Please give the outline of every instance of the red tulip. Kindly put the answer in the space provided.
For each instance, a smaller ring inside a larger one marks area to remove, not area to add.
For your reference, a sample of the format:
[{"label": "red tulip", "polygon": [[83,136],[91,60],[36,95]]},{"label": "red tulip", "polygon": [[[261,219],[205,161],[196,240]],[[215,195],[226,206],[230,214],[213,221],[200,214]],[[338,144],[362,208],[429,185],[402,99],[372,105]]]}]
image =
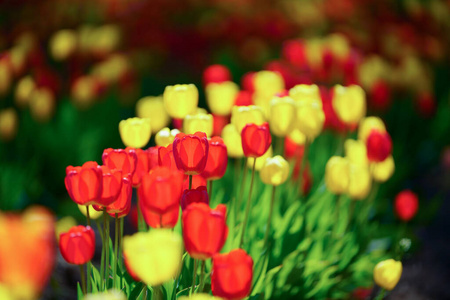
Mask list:
[{"label": "red tulip", "polygon": [[215,210],[211,209],[208,204],[202,203],[191,203],[183,213],[182,218],[183,237],[186,250],[192,258],[204,260],[210,258],[221,250],[226,240],[228,233],[228,228],[226,224],[226,205],[219,204]]},{"label": "red tulip", "polygon": [[108,205],[106,209],[108,214],[110,214],[113,218],[117,212],[119,218],[124,217],[129,213],[131,208],[132,188],[132,182],[130,179],[129,175],[122,178],[122,185],[121,190],[114,202],[110,205]]},{"label": "red tulip", "polygon": [[300,145],[296,143],[290,138],[287,135],[284,140],[284,156],[286,159],[290,159],[300,157],[302,157],[304,152],[304,145]]},{"label": "red tulip", "polygon": [[209,147],[207,161],[206,166],[203,172],[202,171],[202,176],[207,180],[214,180],[219,179],[223,177],[226,171],[228,162],[227,149],[221,137],[212,137],[209,141]]},{"label": "red tulip", "polygon": [[290,63],[295,66],[302,69],[307,67],[307,63],[306,52],[304,42],[301,40],[289,40],[283,43],[282,54],[285,59]]},{"label": "red tulip", "polygon": [[271,136],[268,123],[267,122],[259,126],[255,124],[247,124],[242,130],[241,135],[243,151],[246,157],[259,157],[263,155],[267,151],[271,144]]},{"label": "red tulip", "polygon": [[195,134],[191,134],[187,135],[183,133],[178,134],[175,138],[173,145],[173,153],[177,167],[188,175],[193,175],[200,174],[205,168],[208,155],[209,146],[207,138],[205,133],[201,132],[196,132]]},{"label": "red tulip", "polygon": [[409,190],[406,190],[401,192],[396,196],[395,201],[395,211],[398,217],[402,220],[406,222],[410,220],[414,217],[417,212],[419,204],[418,198],[416,194]]},{"label": "red tulip", "polygon": [[112,170],[106,166],[101,166],[102,172],[102,193],[100,197],[97,202],[98,208],[95,210],[101,210],[105,207],[113,203],[116,199],[119,194],[122,187],[122,171],[117,169]]},{"label": "red tulip", "polygon": [[248,72],[244,74],[241,79],[241,84],[243,89],[251,93],[255,92],[254,91],[254,75],[257,73],[255,72]]},{"label": "red tulip", "polygon": [[183,119],[181,119],[173,118],[172,120],[172,124],[175,129],[177,129],[181,130],[183,126]]},{"label": "red tulip", "polygon": [[173,144],[170,144],[166,147],[158,147],[158,165],[161,166],[170,168],[172,170],[178,170],[178,169],[173,153]]},{"label": "red tulip", "polygon": [[213,114],[213,135],[218,136],[220,136],[224,127],[228,124],[230,120],[229,116],[221,116]]},{"label": "red tulip", "polygon": [[372,130],[366,140],[367,154],[369,161],[378,162],[382,162],[391,154],[392,150],[392,140],[387,132],[382,133],[376,129],[372,129]]},{"label": "red tulip", "polygon": [[192,203],[202,203],[209,204],[209,197],[207,191],[206,186],[200,186],[194,189],[185,189],[182,194],[180,203],[182,211],[183,211]]},{"label": "red tulip", "polygon": [[132,178],[132,183],[133,187],[138,187],[140,184],[142,177],[149,172],[150,168],[149,151],[147,150],[137,149],[129,147],[128,147],[124,150],[127,151],[134,150],[136,154],[137,160],[136,168]]},{"label": "red tulip", "polygon": [[[166,167],[156,167],[143,177],[140,187],[138,189],[139,203],[141,210],[148,225],[155,228],[162,227],[171,227],[175,226],[178,216],[179,206],[183,183],[183,172],[171,170]],[[170,222],[166,223],[168,218]]]},{"label": "red tulip", "polygon": [[216,254],[213,258],[212,263],[211,286],[212,292],[214,296],[230,299],[241,299],[247,297],[250,293],[253,275],[253,259],[247,254],[245,250],[237,249],[225,254]]},{"label": "red tulip", "polygon": [[242,90],[241,92],[240,90],[236,97],[235,101],[235,105],[238,106],[249,106],[253,104],[252,95],[252,93],[246,90]]},{"label": "red tulip", "polygon": [[155,146],[147,149],[148,154],[149,158],[149,171],[157,166],[159,166],[159,147],[161,146]]},{"label": "red tulip", "polygon": [[[193,175],[192,178],[192,184],[191,189],[195,189],[201,186],[206,186],[207,183],[205,178],[201,175]],[[183,190],[188,190],[189,188],[189,177],[187,176],[186,175],[184,181],[183,186]]]},{"label": "red tulip", "polygon": [[104,150],[102,156],[103,164],[107,166],[112,169],[117,169],[121,170],[123,175],[129,174],[133,175],[136,169],[137,163],[137,157],[136,152],[134,148],[120,149],[115,149],[109,148]]},{"label": "red tulip", "polygon": [[220,83],[226,81],[231,81],[231,74],[229,70],[226,66],[217,64],[215,65],[211,65],[206,68],[203,73],[203,82],[204,86],[205,86],[210,83]]},{"label": "red tulip", "polygon": [[391,94],[389,85],[383,80],[379,80],[375,82],[371,88],[370,95],[370,100],[371,104],[375,109],[383,111],[387,110],[391,103]]},{"label": "red tulip", "polygon": [[102,194],[102,169],[96,162],[90,161],[83,164],[83,166],[79,167],[68,166],[66,169],[65,185],[71,199],[76,203],[82,205],[91,205],[96,203]]},{"label": "red tulip", "polygon": [[60,234],[59,247],[62,255],[67,262],[72,264],[81,265],[86,263],[92,259],[94,254],[95,248],[95,236],[94,232],[91,227],[82,225],[72,227],[68,232]]}]

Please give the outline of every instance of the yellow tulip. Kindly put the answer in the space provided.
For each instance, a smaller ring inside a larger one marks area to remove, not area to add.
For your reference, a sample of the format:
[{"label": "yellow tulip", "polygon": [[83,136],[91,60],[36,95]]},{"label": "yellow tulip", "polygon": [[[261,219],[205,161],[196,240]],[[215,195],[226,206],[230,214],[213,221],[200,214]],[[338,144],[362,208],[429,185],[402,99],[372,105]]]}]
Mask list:
[{"label": "yellow tulip", "polygon": [[28,105],[31,93],[35,88],[35,83],[31,76],[26,76],[19,80],[19,81],[16,87],[15,94],[15,104],[20,108],[24,108]]},{"label": "yellow tulip", "polygon": [[180,84],[172,86],[166,86],[163,96],[164,102],[164,106],[168,114],[173,118],[183,119],[186,115],[194,113],[197,107],[198,103],[198,91],[195,85],[191,84]]},{"label": "yellow tulip", "polygon": [[93,294],[88,294],[82,299],[85,300],[127,300],[126,296],[122,291],[118,290],[111,289],[106,292],[104,292]]},{"label": "yellow tulip", "polygon": [[242,142],[241,135],[233,124],[228,124],[223,128],[221,136],[227,148],[228,157],[239,158],[244,156],[242,145]]},{"label": "yellow tulip", "polygon": [[182,239],[179,234],[166,229],[153,229],[148,232],[140,232],[133,235],[124,237],[123,244],[123,251],[126,258],[128,267],[146,284],[152,286],[159,285],[176,277],[180,270],[181,266],[181,261],[183,253]]},{"label": "yellow tulip", "polygon": [[117,49],[120,44],[121,40],[121,36],[120,27],[116,25],[111,24],[107,24],[98,27],[93,30],[91,34],[92,34],[92,38],[93,42],[90,46],[90,50],[95,53],[101,55],[105,55],[112,52]]},{"label": "yellow tulip", "polygon": [[314,84],[310,85],[304,84],[300,84],[295,86],[289,90],[289,96],[296,101],[299,102],[317,103],[322,108],[322,104],[319,90],[318,86]]},{"label": "yellow tulip", "polygon": [[199,107],[197,107],[195,111],[195,113],[193,113],[194,115],[203,114],[208,114],[208,111],[206,109]]},{"label": "yellow tulip", "polygon": [[297,109],[296,108],[297,116],[296,127],[310,140],[314,139],[321,133],[325,119],[325,115],[321,107],[315,103],[309,103],[305,102],[301,103],[296,101]]},{"label": "yellow tulip", "polygon": [[197,294],[193,294],[190,296],[183,296],[176,298],[179,300],[218,300],[223,298],[221,298],[215,297],[211,295],[203,293],[199,293]]},{"label": "yellow tulip", "polygon": [[284,137],[290,133],[295,125],[296,115],[295,102],[289,97],[274,97],[270,102],[269,115],[269,119],[270,129],[273,134],[280,137]]},{"label": "yellow tulip", "polygon": [[360,122],[364,118],[366,114],[366,102],[365,93],[363,89],[359,86],[355,85],[344,87],[340,85],[336,85],[333,90],[334,92],[332,104],[335,111],[339,119],[346,124],[356,124]]},{"label": "yellow tulip", "polygon": [[173,142],[177,134],[181,132],[177,129],[173,129],[171,130],[167,127],[166,127],[162,129],[155,135],[155,139],[156,145],[164,147],[166,147]]},{"label": "yellow tulip", "polygon": [[34,89],[30,96],[30,112],[32,116],[36,121],[41,122],[45,122],[49,121],[52,117],[54,113],[55,107],[55,99],[53,94],[51,90],[45,87]]},{"label": "yellow tulip", "polygon": [[342,157],[336,156],[332,156],[328,161],[326,165],[325,174],[325,183],[327,187],[332,193],[337,194],[342,194],[348,192],[349,182],[349,164],[347,159]]},{"label": "yellow tulip", "polygon": [[13,296],[9,290],[6,285],[4,285],[0,284],[0,299],[5,300],[17,300]]},{"label": "yellow tulip", "polygon": [[338,33],[334,33],[327,36],[326,40],[326,44],[327,44],[331,51],[338,59],[343,60],[348,57],[348,56],[350,52],[350,46],[347,38],[343,35]]},{"label": "yellow tulip", "polygon": [[67,216],[62,218],[56,222],[55,229],[56,239],[59,240],[59,237],[61,233],[69,231],[70,228],[77,225],[76,221],[73,217],[69,216]]},{"label": "yellow tulip", "polygon": [[[255,169],[256,171],[260,171],[262,169],[267,158],[271,158],[273,154],[273,150],[271,145],[266,152],[261,156],[257,158],[256,159]],[[254,158],[250,157],[248,157],[247,164],[248,168],[253,168]]]},{"label": "yellow tulip", "polygon": [[271,158],[270,157],[265,159],[263,166],[260,171],[260,177],[263,183],[270,185],[277,186],[285,182],[288,178],[290,169],[289,164],[282,156],[278,155]]},{"label": "yellow tulip", "polygon": [[306,135],[299,130],[298,128],[294,128],[289,134],[288,137],[294,142],[298,145],[304,145],[306,141]]},{"label": "yellow tulip", "polygon": [[349,166],[349,176],[348,195],[353,199],[357,200],[361,200],[367,197],[371,189],[372,183],[372,179],[368,167],[350,163]]},{"label": "yellow tulip", "polygon": [[388,259],[383,261],[382,261],[377,264],[374,269],[374,279],[376,284],[383,288],[387,290],[391,290],[395,288],[395,287],[399,281],[402,274],[402,265],[401,261],[396,261],[393,259]]},{"label": "yellow tulip", "polygon": [[86,109],[93,105],[98,95],[98,91],[97,87],[99,83],[98,84],[98,79],[92,76],[82,76],[77,79],[74,83],[71,89],[71,97],[75,105],[80,109]]},{"label": "yellow tulip", "polygon": [[269,71],[266,70],[255,73],[253,78],[254,88],[255,90],[252,96],[253,103],[258,106],[263,110],[264,115],[268,117],[269,111],[269,103],[272,98],[278,93],[284,91],[285,87],[284,81],[281,75],[277,72]]},{"label": "yellow tulip", "polygon": [[308,64],[312,69],[316,70],[320,68],[322,66],[323,62],[323,57],[322,55],[324,47],[324,42],[322,38],[314,38],[306,40],[305,47],[306,57]]},{"label": "yellow tulip", "polygon": [[53,34],[49,43],[50,48],[50,52],[53,58],[57,61],[61,61],[65,60],[71,56],[76,51],[77,45],[77,36],[75,30],[60,30]]},{"label": "yellow tulip", "polygon": [[347,139],[344,144],[345,154],[346,158],[348,159],[350,163],[356,164],[362,166],[367,166],[368,164],[367,151],[365,144],[360,140]]},{"label": "yellow tulip", "polygon": [[[103,213],[102,211],[98,211],[93,208],[92,205],[89,205],[89,213],[90,219],[96,219],[100,217]],[[78,207],[81,213],[85,216],[87,216],[87,206],[83,205],[78,205]]]},{"label": "yellow tulip", "polygon": [[236,97],[239,91],[239,87],[236,83],[229,81],[218,83],[210,83],[206,86],[205,91],[207,103],[212,113],[222,116],[226,116],[230,114],[233,106],[235,102]]},{"label": "yellow tulip", "polygon": [[384,161],[377,163],[373,163],[371,167],[373,168],[372,171],[372,175],[374,180],[378,182],[384,182],[388,180],[393,174],[395,170],[395,165],[394,160],[392,156],[387,157]]},{"label": "yellow tulip", "polygon": [[262,109],[257,106],[252,105],[250,106],[234,106],[232,109],[231,119],[231,123],[235,126],[240,136],[240,134],[244,126],[249,123],[253,123],[257,125],[262,125],[265,121]]},{"label": "yellow tulip", "polygon": [[372,129],[375,129],[382,133],[386,132],[386,129],[384,123],[379,117],[372,116],[364,118],[361,122],[360,122],[358,130],[358,139],[364,142],[365,143],[367,138],[370,133]]},{"label": "yellow tulip", "polygon": [[213,118],[211,114],[198,114],[194,115],[188,115],[184,118],[183,125],[183,132],[186,134],[193,134],[196,132],[204,132],[209,138],[212,134],[213,130]]},{"label": "yellow tulip", "polygon": [[5,94],[7,93],[11,85],[13,78],[12,70],[5,60],[4,61],[0,61],[0,96]]},{"label": "yellow tulip", "polygon": [[17,111],[13,108],[6,108],[8,109],[0,110],[0,139],[3,141],[8,141],[12,140],[16,136],[18,128],[19,121]]},{"label": "yellow tulip", "polygon": [[134,117],[136,118],[130,118],[126,120],[122,120],[119,124],[119,131],[123,144],[128,147],[139,148],[146,146],[150,139],[151,135],[151,126],[150,119],[146,118],[140,118]]},{"label": "yellow tulip", "polygon": [[154,97],[150,96],[146,96],[148,97],[144,97],[137,101],[136,106],[136,116],[140,118],[149,118],[150,120],[152,131],[155,132],[159,131],[163,128],[169,125],[170,121],[170,118],[164,107],[163,97],[161,96]]}]

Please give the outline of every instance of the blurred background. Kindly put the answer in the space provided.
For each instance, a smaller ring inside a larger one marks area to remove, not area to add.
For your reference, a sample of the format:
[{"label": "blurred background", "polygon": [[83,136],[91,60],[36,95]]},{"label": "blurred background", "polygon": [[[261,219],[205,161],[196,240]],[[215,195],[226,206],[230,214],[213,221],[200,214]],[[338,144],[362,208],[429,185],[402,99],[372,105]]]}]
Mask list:
[{"label": "blurred background", "polygon": [[[418,217],[414,219],[416,251],[405,265],[406,278],[391,296],[406,299],[444,299],[450,296],[440,284],[450,277],[448,222],[450,175],[450,62],[449,58],[450,34],[450,1],[438,0],[259,0],[76,0],[4,1],[0,3],[0,210],[5,211],[19,211],[33,204],[41,204],[51,209],[57,217],[71,216],[82,221],[82,216],[70,199],[64,185],[65,168],[69,165],[80,165],[89,160],[99,161],[104,148],[123,148],[118,129],[118,121],[141,114],[136,104],[142,97],[162,95],[165,86],[180,83],[194,83],[200,90],[200,106],[206,108],[203,89],[202,73],[211,64],[222,64],[228,67],[234,80],[245,91],[251,92],[246,84],[251,72],[265,69],[280,72],[288,89],[299,83],[316,84],[322,86],[324,109],[332,110],[328,90],[336,84],[359,84],[367,91],[368,115],[379,115],[385,122],[394,142],[395,175],[382,187],[381,196],[392,200],[399,191],[408,188],[419,194],[420,200]],[[331,111],[326,120],[327,130],[339,134],[343,129]],[[380,202],[386,223],[394,220],[391,201]],[[55,292],[47,292],[47,298],[57,297]]]}]

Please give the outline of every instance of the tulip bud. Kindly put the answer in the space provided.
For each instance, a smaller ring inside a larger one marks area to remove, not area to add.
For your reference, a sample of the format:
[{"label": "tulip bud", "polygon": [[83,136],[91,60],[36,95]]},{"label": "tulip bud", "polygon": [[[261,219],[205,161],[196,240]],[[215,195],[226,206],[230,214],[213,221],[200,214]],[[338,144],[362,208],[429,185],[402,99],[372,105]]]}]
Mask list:
[{"label": "tulip bud", "polygon": [[157,132],[166,126],[168,126],[170,122],[170,118],[164,106],[163,97],[159,96],[155,97],[149,96],[141,98],[137,101],[136,106],[136,116],[140,118],[146,118],[150,119],[151,128],[153,132]]},{"label": "tulip bud", "polygon": [[200,174],[205,168],[207,160],[208,155],[209,147],[208,141],[205,133],[201,132],[196,132],[195,134],[191,134],[187,135],[183,133],[178,134],[175,139],[173,145],[173,153],[176,164],[179,169],[184,171],[188,175],[193,175]]},{"label": "tulip bud", "polygon": [[392,175],[394,173],[395,167],[394,161],[392,155],[391,155],[383,161],[378,163],[373,163],[372,166],[372,175],[374,180],[378,182],[384,182],[388,180]]},{"label": "tulip bud", "polygon": [[119,169],[111,169],[107,166],[103,165],[105,166],[101,166],[102,174],[102,192],[99,198],[96,202],[96,205],[93,205],[93,208],[97,210],[103,210],[107,206],[115,202],[121,190],[122,186],[122,178],[123,172]]},{"label": "tulip bud", "polygon": [[186,134],[193,134],[196,132],[204,132],[208,138],[209,137],[211,136],[213,131],[213,118],[211,114],[196,114],[194,115],[187,115],[184,120],[183,125],[183,132]]},{"label": "tulip bud", "polygon": [[322,130],[325,119],[324,113],[320,105],[315,102],[311,103],[305,102],[297,102],[296,104],[297,106],[296,127],[311,141],[319,135]]},{"label": "tulip bud", "polygon": [[87,227],[79,225],[81,226],[72,227],[68,232],[60,234],[59,243],[59,247],[62,255],[67,262],[72,264],[81,265],[86,263],[92,259],[95,251],[95,236],[94,232],[91,227],[87,226]]},{"label": "tulip bud", "polygon": [[50,48],[50,52],[53,58],[57,61],[62,61],[68,58],[73,55],[76,50],[77,46],[77,38],[75,30],[60,30],[53,34],[49,43]]},{"label": "tulip bud", "polygon": [[218,83],[210,83],[206,86],[205,91],[207,103],[212,113],[218,115],[222,116],[226,116],[230,114],[233,106],[235,102],[236,97],[239,91],[239,86],[233,82],[229,81]]},{"label": "tulip bud", "polygon": [[256,159],[255,168],[256,171],[260,171],[262,168],[267,158],[269,158],[273,156],[273,150],[271,145],[268,149],[262,156],[255,158],[251,157],[248,157],[247,160],[247,165],[249,169],[253,168],[254,160]]},{"label": "tulip bud", "polygon": [[367,154],[368,160],[372,162],[382,162],[391,154],[392,150],[392,140],[387,132],[382,133],[373,128],[366,140]]},{"label": "tulip bud", "polygon": [[30,108],[30,112],[33,118],[38,122],[44,123],[50,120],[54,114],[55,106],[55,99],[53,94],[51,90],[45,87],[43,87],[34,89],[30,96],[30,103],[29,101]]},{"label": "tulip bud", "polygon": [[190,204],[195,203],[204,203],[208,205],[209,205],[209,198],[207,190],[205,186],[199,186],[194,189],[184,189],[181,198],[180,205],[183,212]]},{"label": "tulip bud", "polygon": [[179,84],[181,85],[167,86],[165,89],[163,96],[164,102],[164,106],[168,114],[173,118],[183,119],[186,115],[194,113],[197,107],[198,103],[198,91],[195,85],[191,84]]},{"label": "tulip bud", "polygon": [[360,140],[347,139],[344,144],[345,154],[346,157],[350,163],[355,164],[362,166],[367,166],[368,164],[366,145]]},{"label": "tulip bud", "polygon": [[402,263],[393,259],[389,259],[380,262],[375,266],[374,271],[374,279],[376,284],[385,289],[390,291],[390,290],[394,289],[400,279],[402,272]]},{"label": "tulip bud", "polygon": [[419,203],[418,198],[416,194],[409,190],[406,190],[401,192],[396,196],[394,205],[396,214],[401,220],[407,222],[411,220],[416,214],[418,209]]},{"label": "tulip bud", "polygon": [[181,132],[177,129],[173,129],[171,130],[167,127],[166,127],[162,129],[155,135],[155,141],[158,146],[166,147],[170,144],[172,144],[177,134]]},{"label": "tulip bud", "polygon": [[[250,292],[253,276],[253,261],[250,255],[247,254],[245,250],[237,249],[225,254],[216,254],[213,258],[212,262],[211,285],[211,289],[214,296],[230,299],[242,299],[248,296]],[[229,275],[233,273],[233,277]]]},{"label": "tulip bud", "polygon": [[71,199],[76,203],[80,205],[86,205],[97,204],[97,200],[101,198],[103,182],[102,168],[95,162],[86,162],[80,167],[67,166],[66,170],[65,185]]},{"label": "tulip bud", "polygon": [[269,148],[272,140],[268,123],[264,123],[263,125],[259,126],[255,124],[246,124],[241,133],[242,144],[243,152],[246,157],[254,157],[254,158],[262,156]]},{"label": "tulip bud", "polygon": [[372,117],[367,117],[363,119],[359,125],[358,132],[358,139],[364,142],[365,143],[367,139],[367,138],[373,129],[377,130],[381,133],[386,132],[386,129],[383,121],[378,117],[370,116]]},{"label": "tulip bud", "polygon": [[243,157],[244,155],[242,147],[242,143],[241,136],[236,127],[232,124],[228,124],[223,128],[222,133],[222,135],[221,135],[225,144],[227,148],[227,152],[230,157],[237,158]]},{"label": "tulip bud", "polygon": [[147,232],[140,232],[130,236],[125,236],[123,242],[123,251],[127,266],[131,271],[147,285],[155,286],[159,285],[176,277],[180,270],[181,266],[183,250],[181,236],[177,233],[167,230],[158,229]]},{"label": "tulip bud", "polygon": [[183,235],[185,247],[190,256],[196,259],[205,260],[220,252],[220,251],[225,243],[228,233],[228,228],[226,224],[226,206],[220,203],[215,210],[211,209],[206,203],[192,203],[183,211],[182,220]]},{"label": "tulip bud", "polygon": [[24,108],[29,105],[30,97],[32,92],[35,88],[36,86],[34,81],[31,76],[28,76],[21,78],[17,84],[15,92],[15,104],[20,108]]},{"label": "tulip bud", "polygon": [[7,108],[9,109],[0,110],[0,139],[3,141],[8,141],[12,140],[16,136],[18,128],[18,124],[19,122],[17,113],[14,108]]},{"label": "tulip bud", "polygon": [[273,134],[280,137],[284,137],[289,134],[292,130],[295,124],[296,118],[296,109],[294,100],[289,97],[284,97],[280,98],[275,96],[270,102],[269,114],[269,118],[270,128]]},{"label": "tulip bud", "polygon": [[314,84],[310,85],[304,84],[300,84],[295,86],[289,90],[289,96],[294,100],[297,102],[316,103],[317,103],[321,106],[321,99],[318,86]]},{"label": "tulip bud", "polygon": [[350,163],[349,166],[349,173],[348,171],[349,178],[348,193],[351,198],[357,200],[361,200],[367,197],[371,189],[372,183],[372,179],[368,167],[366,166],[355,164]]},{"label": "tulip bud", "polygon": [[258,125],[262,125],[265,121],[265,119],[261,108],[257,106],[251,105],[253,106],[234,106],[232,110],[231,120],[231,124],[235,126],[239,134],[240,134],[245,125],[252,123]]},{"label": "tulip bud", "polygon": [[285,182],[288,178],[290,169],[289,164],[282,156],[278,155],[272,158],[266,158],[263,166],[260,171],[260,177],[263,183],[270,185],[277,186]]},{"label": "tulip bud", "polygon": [[232,80],[231,79],[231,74],[229,70],[226,66],[218,64],[214,64],[216,65],[211,65],[206,68],[203,73],[203,82],[204,86],[206,86],[212,83],[220,83],[228,81]]},{"label": "tulip bud", "polygon": [[349,182],[349,164],[347,159],[342,157],[336,156],[332,156],[328,161],[326,165],[325,174],[325,182],[328,190],[335,194],[342,194],[348,192]]},{"label": "tulip bud", "polygon": [[208,180],[216,180],[222,178],[226,172],[228,160],[227,149],[221,137],[213,137],[208,141],[209,145],[208,155],[205,169],[202,173],[203,177]]},{"label": "tulip bud", "polygon": [[81,205],[77,204],[78,208],[83,215],[86,216],[87,216],[87,210],[89,207],[89,213],[90,219],[98,219],[101,215],[102,217],[103,213],[102,211],[98,211],[94,209],[92,205]]},{"label": "tulip bud", "polygon": [[351,125],[359,123],[366,115],[366,102],[364,90],[360,86],[352,85],[348,87],[344,87],[340,85],[336,85],[333,90],[333,95],[332,104],[335,111],[339,119],[346,124]]},{"label": "tulip bud", "polygon": [[126,120],[122,120],[119,124],[119,130],[122,141],[126,147],[140,148],[144,147],[149,142],[151,135],[151,124],[150,119],[144,118],[140,118],[134,117],[136,118],[130,118]]}]

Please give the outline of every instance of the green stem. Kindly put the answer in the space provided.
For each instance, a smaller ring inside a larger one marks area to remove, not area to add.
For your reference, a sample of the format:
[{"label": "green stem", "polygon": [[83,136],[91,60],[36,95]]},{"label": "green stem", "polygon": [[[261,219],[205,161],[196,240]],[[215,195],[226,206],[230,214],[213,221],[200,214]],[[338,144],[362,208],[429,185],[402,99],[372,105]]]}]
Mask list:
[{"label": "green stem", "polygon": [[117,212],[116,214],[115,212],[115,239],[114,252],[115,262],[113,268],[113,287],[116,288],[116,278],[117,270],[118,252],[118,248],[119,230],[119,223],[120,223]]},{"label": "green stem", "polygon": [[[87,264],[87,275],[88,273],[87,280],[87,292],[91,292],[91,280],[90,280],[92,265],[90,261]],[[86,208],[86,214],[87,222],[87,226],[91,227],[91,221],[89,209],[89,205],[87,205]]]},{"label": "green stem", "polygon": [[102,251],[101,270],[102,286],[102,290],[105,291],[106,289],[106,253],[107,249],[106,230],[106,221],[107,223],[106,214],[106,206],[103,211],[103,216],[102,239]]},{"label": "green stem", "polygon": [[211,202],[212,197],[213,185],[213,180],[209,180],[208,183],[209,187],[208,188],[209,198]]},{"label": "green stem", "polygon": [[191,175],[189,175],[189,190],[192,189],[192,184],[193,176]]},{"label": "green stem", "polygon": [[[147,226],[143,217],[143,215],[139,204],[139,202],[137,206],[138,214],[138,231],[141,232],[146,232],[147,230]],[[138,202],[140,201],[138,197]]]},{"label": "green stem", "polygon": [[246,179],[248,164],[248,158],[245,159],[243,171],[242,180],[240,187],[239,196],[237,199],[236,212],[235,220],[237,221],[238,213],[241,207],[242,200],[243,196]]},{"label": "green stem", "polygon": [[198,261],[199,260],[195,259],[194,260],[193,277],[192,285],[191,287],[190,294],[191,296],[194,292],[196,281],[197,273]]},{"label": "green stem", "polygon": [[275,154],[283,156],[284,141],[285,138],[281,136],[276,138],[277,142],[276,145],[276,149]]},{"label": "green stem", "polygon": [[104,276],[105,282],[105,290],[107,290],[109,286],[108,287],[109,271],[110,266],[109,263],[109,243],[110,239],[109,232],[109,224],[108,215],[105,208],[104,212],[104,216],[105,236],[105,278]]},{"label": "green stem", "polygon": [[91,227],[91,222],[89,209],[89,205],[87,205],[86,208],[86,214],[87,222],[87,226]]},{"label": "green stem", "polygon": [[303,197],[303,174],[307,163],[307,159],[309,150],[310,143],[308,139],[306,139],[304,146],[304,152],[302,158],[299,172],[298,177],[297,187],[297,191],[299,191],[300,196]]},{"label": "green stem", "polygon": [[163,295],[161,290],[161,286],[159,285],[155,286],[153,286],[153,295],[152,300],[161,300],[163,299]]},{"label": "green stem", "polygon": [[84,264],[80,265],[79,264],[80,269],[81,281],[82,290],[84,295],[86,295],[86,280]]},{"label": "green stem", "polygon": [[276,186],[273,186],[272,193],[271,201],[270,206],[268,219],[266,229],[264,240],[264,244],[263,249],[266,249],[268,245],[268,239],[271,227],[271,221],[273,213],[273,209],[275,196]]},{"label": "green stem", "polygon": [[[119,221],[120,225],[119,242],[119,258],[118,256],[119,263],[119,267],[122,271],[123,267],[123,238],[124,222],[124,218],[120,218]],[[123,285],[123,276],[120,276],[120,289],[122,289]]]},{"label": "green stem", "polygon": [[251,197],[253,186],[255,170],[256,162],[256,158],[254,158],[254,160],[252,170],[251,182],[250,186],[249,195],[246,207],[245,213],[244,222],[242,226],[241,236],[239,246],[241,249],[244,241],[244,237],[248,220],[250,209]]},{"label": "green stem", "polygon": [[335,218],[333,234],[335,237],[337,236],[339,223],[340,204],[341,200],[340,202],[341,195],[339,194],[337,194],[335,198]]},{"label": "green stem", "polygon": [[350,199],[350,206],[348,220],[346,231],[350,231],[348,230],[350,229],[353,217],[356,203],[356,200],[354,200]]},{"label": "green stem", "polygon": [[200,277],[199,288],[198,292],[200,292],[200,294],[203,290],[204,285],[205,281],[205,267],[206,261],[204,260],[202,260],[201,269],[201,273]]},{"label": "green stem", "polygon": [[376,298],[374,299],[376,300],[380,300],[384,299],[385,294],[386,290],[383,288],[382,287]]}]

